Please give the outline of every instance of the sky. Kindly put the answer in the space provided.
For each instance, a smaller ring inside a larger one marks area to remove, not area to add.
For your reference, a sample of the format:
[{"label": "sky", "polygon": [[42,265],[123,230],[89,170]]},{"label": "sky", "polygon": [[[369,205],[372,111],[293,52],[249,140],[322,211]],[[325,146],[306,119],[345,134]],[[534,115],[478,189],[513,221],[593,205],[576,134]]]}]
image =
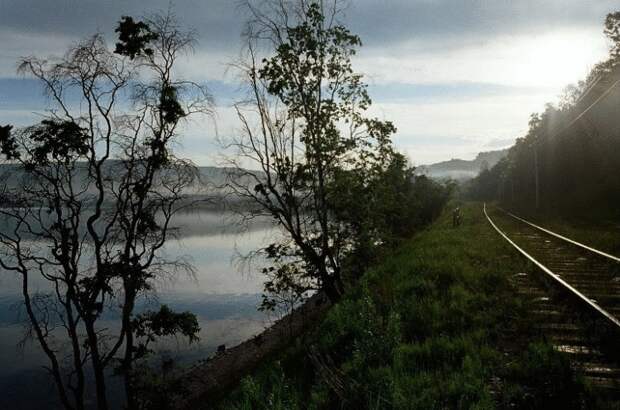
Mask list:
[{"label": "sky", "polygon": [[[529,114],[544,110],[544,103],[555,102],[565,86],[583,79],[594,64],[606,58],[608,45],[602,32],[605,15],[620,8],[615,0],[351,0],[340,20],[362,39],[363,45],[353,62],[356,70],[364,74],[373,102],[371,114],[394,122],[398,130],[394,143],[416,166],[455,158],[472,159],[478,152],[506,148],[526,132]],[[217,136],[233,135],[240,128],[231,106],[237,94],[236,76],[230,65],[238,56],[242,45],[241,36],[246,14],[235,0],[69,0],[0,0],[0,124],[26,125],[39,120],[47,105],[37,82],[16,74],[16,62],[22,56],[46,57],[62,54],[70,45],[96,32],[106,33],[112,45],[114,28],[121,15],[142,16],[172,8],[183,26],[195,29],[198,42],[193,53],[180,61],[179,74],[207,85],[217,101],[215,118],[192,122],[185,127],[180,153],[201,165],[218,165]]]}]

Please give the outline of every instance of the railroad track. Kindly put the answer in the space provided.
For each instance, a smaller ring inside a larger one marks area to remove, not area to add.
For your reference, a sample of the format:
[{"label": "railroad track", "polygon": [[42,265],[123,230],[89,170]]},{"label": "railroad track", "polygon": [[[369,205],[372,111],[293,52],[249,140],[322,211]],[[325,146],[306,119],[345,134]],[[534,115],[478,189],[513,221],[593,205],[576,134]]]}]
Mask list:
[{"label": "railroad track", "polygon": [[522,218],[497,208],[489,210],[484,205],[484,213],[492,227],[537,268],[533,272],[516,274],[511,279],[521,297],[525,299],[537,333],[552,343],[555,349],[568,355],[574,367],[579,368],[594,387],[616,398],[620,398],[620,304],[620,259],[534,224]]}]

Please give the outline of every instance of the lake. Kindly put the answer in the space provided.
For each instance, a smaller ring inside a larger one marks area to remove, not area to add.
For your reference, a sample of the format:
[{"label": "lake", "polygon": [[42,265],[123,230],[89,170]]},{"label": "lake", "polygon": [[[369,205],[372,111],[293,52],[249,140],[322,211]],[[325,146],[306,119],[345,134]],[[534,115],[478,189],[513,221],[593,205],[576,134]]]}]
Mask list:
[{"label": "lake", "polygon": [[[241,227],[234,215],[224,212],[195,210],[179,214],[174,221],[174,225],[180,228],[178,237],[167,242],[163,252],[168,257],[185,257],[195,269],[194,275],[183,274],[159,281],[154,296],[141,302],[141,308],[154,308],[163,303],[178,311],[188,310],[197,315],[201,326],[200,341],[191,345],[175,340],[166,341],[157,347],[160,354],[174,358],[178,363],[187,364],[206,357],[214,352],[220,344],[232,346],[259,333],[276,318],[257,310],[260,300],[263,279],[259,273],[261,264],[260,258],[247,264],[240,256],[267,244],[277,233],[270,221],[258,220]],[[21,284],[13,272],[0,271],[0,408],[22,409],[38,408],[53,392],[53,387],[41,367],[47,361],[35,340],[20,344],[24,336],[24,315],[20,314]],[[45,289],[45,282],[37,281],[32,287]],[[112,318],[106,325],[113,329],[118,325]]]}]

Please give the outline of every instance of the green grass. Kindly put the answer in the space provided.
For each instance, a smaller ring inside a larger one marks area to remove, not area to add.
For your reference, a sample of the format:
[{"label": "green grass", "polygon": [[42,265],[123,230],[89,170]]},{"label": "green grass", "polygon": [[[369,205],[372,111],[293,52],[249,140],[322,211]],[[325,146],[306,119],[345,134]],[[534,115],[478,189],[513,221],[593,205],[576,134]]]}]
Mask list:
[{"label": "green grass", "polygon": [[524,261],[499,238],[486,222],[479,204],[463,206],[463,225],[454,230],[448,212],[427,229],[405,243],[381,264],[368,271],[357,286],[338,304],[332,308],[327,317],[313,333],[246,379],[220,405],[221,409],[454,409],[528,408],[579,408],[588,398],[587,388],[576,379],[566,359],[544,343],[528,340],[523,331],[529,326],[524,310],[508,281],[509,275],[528,269]]}]

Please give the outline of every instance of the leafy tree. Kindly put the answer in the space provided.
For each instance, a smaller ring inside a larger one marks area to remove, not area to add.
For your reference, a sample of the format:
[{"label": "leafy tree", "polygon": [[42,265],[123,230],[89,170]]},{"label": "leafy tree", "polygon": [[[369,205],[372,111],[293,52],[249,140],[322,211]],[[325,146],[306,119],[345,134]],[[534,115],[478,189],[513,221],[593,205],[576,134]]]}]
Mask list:
[{"label": "leafy tree", "polygon": [[[272,278],[266,285],[267,294],[288,293],[298,298],[310,289],[322,289],[331,300],[337,300],[344,290],[343,271],[344,262],[363,247],[380,243],[378,224],[366,224],[374,219],[381,203],[379,188],[391,166],[403,166],[403,159],[393,150],[390,137],[396,131],[392,123],[364,116],[371,102],[361,75],[353,70],[351,60],[362,40],[336,21],[340,6],[338,2],[277,1],[259,5],[247,3],[251,16],[247,31],[248,45],[246,59],[238,65],[247,80],[249,99],[236,105],[243,133],[232,145],[236,147],[238,156],[230,160],[236,168],[235,174],[247,178],[231,180],[231,185],[239,195],[250,199],[259,206],[252,215],[262,214],[272,216],[285,233],[283,239],[263,250],[275,265],[264,272]],[[243,170],[247,164],[258,167],[258,172]],[[273,301],[267,298],[265,306],[270,307]],[[255,182],[248,184],[244,182],[248,178]]]},{"label": "leafy tree", "polygon": [[611,41],[610,54],[611,59],[614,65],[620,61],[620,11],[616,11],[618,12],[610,13],[606,16],[604,33],[609,39]]},{"label": "leafy tree", "polygon": [[115,30],[119,35],[119,42],[116,43],[115,53],[128,56],[131,60],[139,56],[144,55],[152,57],[154,53],[153,49],[149,47],[149,43],[158,40],[159,35],[153,32],[147,23],[141,21],[135,22],[133,18],[129,16],[123,16],[118,26]]},{"label": "leafy tree", "polygon": [[[15,171],[24,177],[17,183],[4,179],[3,195],[15,206],[0,208],[0,214],[11,228],[0,233],[0,266],[21,276],[23,300],[32,333],[45,354],[63,406],[68,409],[83,409],[94,394],[98,410],[109,409],[108,378],[115,372],[123,377],[127,408],[136,409],[141,405],[135,389],[138,375],[135,364],[149,353],[149,343],[162,336],[179,334],[194,342],[199,329],[196,319],[191,313],[174,313],[164,306],[157,312],[135,313],[136,302],[163,276],[191,267],[181,260],[168,260],[161,255],[160,249],[174,231],[170,225],[174,214],[190,204],[184,189],[196,181],[196,170],[190,162],[176,156],[170,148],[178,138],[178,127],[186,117],[210,112],[210,97],[201,86],[174,78],[173,69],[178,55],[191,47],[193,38],[179,28],[171,15],[137,21],[124,16],[117,29],[119,37],[115,53],[109,50],[102,36],[96,35],[76,45],[63,58],[52,61],[29,58],[22,59],[20,70],[41,82],[52,103],[46,118],[37,125],[14,131],[9,125],[0,128],[0,150]],[[120,315],[120,328],[112,330],[100,322],[106,311]],[[44,289],[38,291],[31,283],[36,279],[48,283]],[[91,372],[94,378],[94,393],[87,385]]]}]

